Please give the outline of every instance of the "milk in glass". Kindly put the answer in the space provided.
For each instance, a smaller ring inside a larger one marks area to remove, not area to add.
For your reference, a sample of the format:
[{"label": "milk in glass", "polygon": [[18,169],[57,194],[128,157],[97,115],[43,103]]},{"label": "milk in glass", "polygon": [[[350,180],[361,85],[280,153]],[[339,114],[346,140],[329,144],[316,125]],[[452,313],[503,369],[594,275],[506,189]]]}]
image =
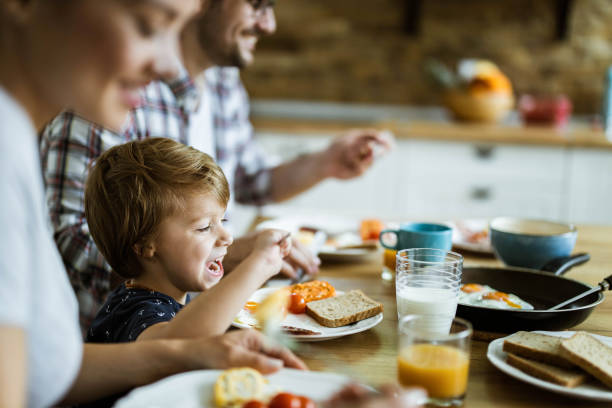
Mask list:
[{"label": "milk in glass", "polygon": [[428,331],[444,334],[448,333],[457,308],[457,290],[452,287],[445,288],[419,287],[408,286],[407,281],[401,286],[398,281],[396,292],[397,302],[398,318],[411,314],[422,315],[428,317],[420,321],[421,328]]}]

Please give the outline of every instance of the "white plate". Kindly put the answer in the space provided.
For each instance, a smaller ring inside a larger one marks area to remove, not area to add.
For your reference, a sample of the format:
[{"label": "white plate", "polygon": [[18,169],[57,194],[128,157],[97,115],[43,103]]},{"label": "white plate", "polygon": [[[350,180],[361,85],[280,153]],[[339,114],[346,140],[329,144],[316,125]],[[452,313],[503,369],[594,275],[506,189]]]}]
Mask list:
[{"label": "white plate", "polygon": [[[380,323],[383,319],[383,313],[374,316],[349,325],[333,328],[326,327],[321,325],[305,313],[301,314],[296,314],[288,313],[282,324],[289,326],[307,329],[313,331],[320,332],[320,334],[298,335],[288,335],[293,339],[307,342],[328,340],[361,332],[369,329]],[[242,309],[231,324],[239,328],[251,328],[255,326],[256,322],[252,315],[249,311]],[[263,288],[256,291],[248,300],[259,303],[278,288]],[[340,294],[343,292],[336,292]]]},{"label": "white plate", "polygon": [[321,214],[320,215],[298,216],[285,216],[276,218],[260,223],[256,229],[269,228],[275,228],[284,229],[290,231],[297,231],[301,227],[309,227],[321,230],[331,235],[339,234],[348,231],[358,231],[359,227],[359,221],[355,219]]},{"label": "white plate", "polygon": [[[295,233],[302,227],[308,227],[316,229],[323,232],[327,236],[340,236],[343,245],[358,245],[362,243],[361,238],[358,233],[359,227],[359,222],[354,219],[325,215],[317,215],[313,216],[303,217],[298,216],[290,217],[281,217],[263,222],[257,226],[257,229],[275,228],[284,230]],[[327,246],[322,242],[317,244],[312,249],[315,254],[323,261],[342,262],[358,262],[377,253],[377,249],[363,248],[337,249],[331,246]]]},{"label": "white plate", "polygon": [[488,225],[489,221],[486,219],[465,219],[446,222],[453,230],[452,237],[452,243],[455,248],[486,254],[493,254],[493,249],[490,240],[490,233],[485,239],[475,242],[468,239],[470,235],[484,230],[488,230]]},{"label": "white plate", "polygon": [[326,249],[324,248],[319,251],[318,256],[322,261],[337,262],[360,262],[378,253],[378,249],[372,248],[373,249],[365,248],[343,249]]},{"label": "white plate", "polygon": [[[489,345],[487,353],[487,357],[492,364],[505,373],[513,377],[541,388],[554,392],[574,397],[600,401],[612,401],[612,390],[594,382],[580,385],[574,388],[565,387],[542,380],[532,376],[510,365],[506,361],[506,353],[502,351],[503,343],[506,337],[492,341]],[[566,338],[571,336],[576,332],[570,331],[556,332],[536,331],[539,333]],[[595,337],[610,346],[612,346],[612,337],[593,335]]]},{"label": "white plate", "polygon": [[[215,408],[213,389],[214,384],[222,370],[201,370],[175,375],[146,386],[137,388],[118,401],[114,408],[143,408],[170,407],[193,408]],[[327,400],[351,380],[347,377],[329,373],[283,369],[278,372],[267,377],[269,381],[268,390],[273,395],[279,392],[283,391],[306,396],[317,402]]]}]

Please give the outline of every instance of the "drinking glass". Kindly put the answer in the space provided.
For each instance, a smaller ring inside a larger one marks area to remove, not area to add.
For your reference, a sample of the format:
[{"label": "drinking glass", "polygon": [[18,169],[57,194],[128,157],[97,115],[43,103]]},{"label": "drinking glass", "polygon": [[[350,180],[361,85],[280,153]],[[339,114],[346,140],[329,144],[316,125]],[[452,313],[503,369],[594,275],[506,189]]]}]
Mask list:
[{"label": "drinking glass", "polygon": [[429,330],[447,334],[456,312],[463,264],[463,257],[459,254],[439,249],[425,248],[399,250],[396,257],[396,295],[398,320],[407,315],[414,314],[426,316],[421,322]]},{"label": "drinking glass", "polygon": [[467,387],[469,367],[470,343],[472,327],[468,321],[460,318],[453,318],[449,332],[443,334],[439,332],[427,330],[427,324],[422,323],[426,316],[408,315],[401,319],[399,325],[398,380],[402,386],[420,386],[426,389],[428,394],[427,404],[439,406],[459,406],[463,404]]},{"label": "drinking glass", "polygon": [[397,251],[392,249],[382,248],[384,249],[383,253],[383,257],[382,270],[381,276],[384,281],[393,281],[395,275],[396,263],[396,257]]}]

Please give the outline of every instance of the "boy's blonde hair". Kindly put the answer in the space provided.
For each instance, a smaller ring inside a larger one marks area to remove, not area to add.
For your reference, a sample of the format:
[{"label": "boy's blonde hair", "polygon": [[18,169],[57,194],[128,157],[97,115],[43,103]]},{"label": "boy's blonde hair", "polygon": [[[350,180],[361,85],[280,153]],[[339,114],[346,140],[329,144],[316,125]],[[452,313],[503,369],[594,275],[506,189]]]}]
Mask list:
[{"label": "boy's blonde hair", "polygon": [[99,250],[113,269],[120,275],[126,278],[136,277],[141,271],[134,245],[145,245],[154,237],[162,220],[184,207],[186,195],[197,193],[212,193],[224,207],[229,199],[228,183],[221,169],[209,155],[170,139],[162,138],[150,138],[116,146],[103,153],[97,160],[88,177],[85,190],[85,212],[90,232]]}]

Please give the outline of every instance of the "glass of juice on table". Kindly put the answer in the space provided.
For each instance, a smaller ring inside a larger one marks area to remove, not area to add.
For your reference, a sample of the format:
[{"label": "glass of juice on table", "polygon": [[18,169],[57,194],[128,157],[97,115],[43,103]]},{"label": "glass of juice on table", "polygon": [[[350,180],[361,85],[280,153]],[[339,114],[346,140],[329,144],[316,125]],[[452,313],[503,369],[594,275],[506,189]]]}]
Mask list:
[{"label": "glass of juice on table", "polygon": [[384,281],[391,281],[394,279],[396,266],[396,259],[397,251],[390,249],[384,248],[383,255],[383,260],[382,271],[381,276]]},{"label": "glass of juice on table", "polygon": [[459,254],[439,249],[425,248],[415,248],[398,251],[396,258],[396,295],[398,320],[407,315],[417,314],[425,316],[419,323],[429,330],[444,334],[448,332],[456,312],[463,265],[463,257]]},{"label": "glass of juice on table", "polygon": [[428,394],[427,404],[439,406],[459,406],[463,404],[467,388],[469,365],[470,343],[472,327],[468,321],[455,317],[448,332],[444,333],[429,330],[422,320],[428,317],[420,315],[408,315],[401,319],[399,325],[398,380],[402,386],[420,386],[426,389]]}]

